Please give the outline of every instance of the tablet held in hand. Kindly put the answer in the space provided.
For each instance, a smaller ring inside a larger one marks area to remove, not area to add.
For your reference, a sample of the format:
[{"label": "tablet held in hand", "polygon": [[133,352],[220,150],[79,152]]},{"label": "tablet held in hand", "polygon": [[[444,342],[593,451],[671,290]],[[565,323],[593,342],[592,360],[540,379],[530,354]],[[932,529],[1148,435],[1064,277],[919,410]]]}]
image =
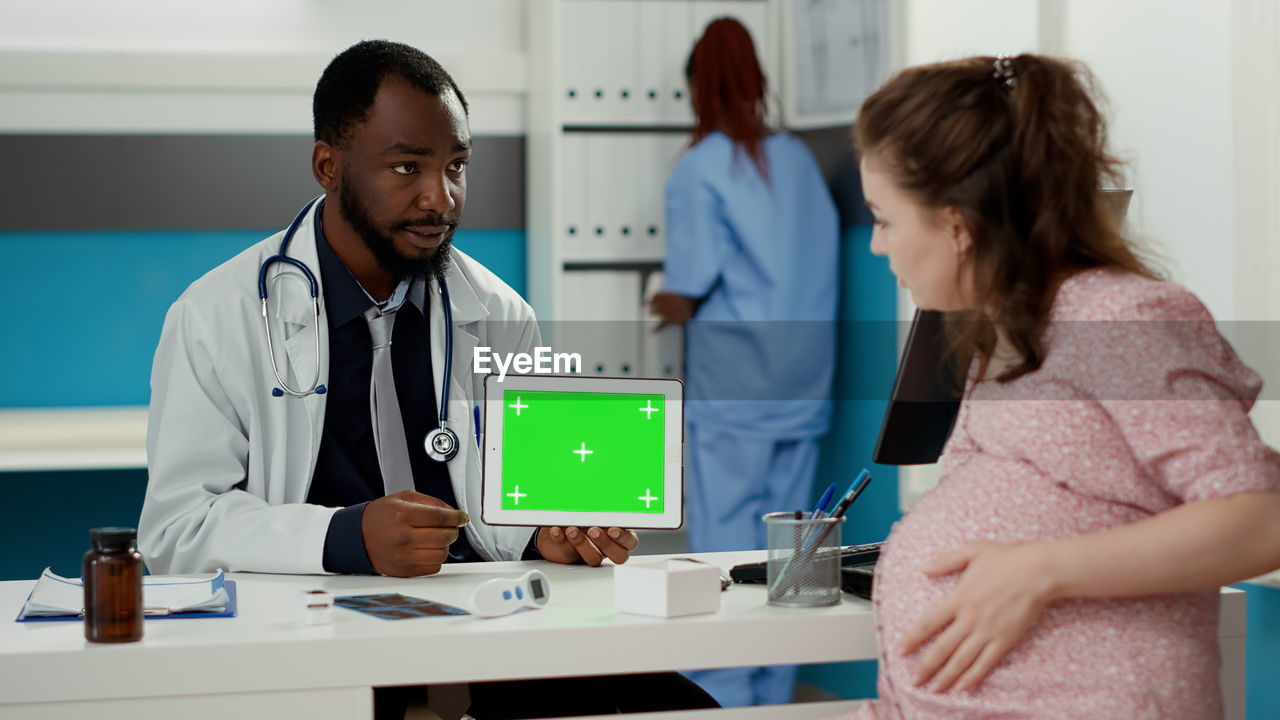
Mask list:
[{"label": "tablet held in hand", "polygon": [[683,385],[677,380],[532,375],[500,377],[492,374],[485,381],[482,521],[491,525],[605,527],[676,529],[682,524],[683,472]]}]

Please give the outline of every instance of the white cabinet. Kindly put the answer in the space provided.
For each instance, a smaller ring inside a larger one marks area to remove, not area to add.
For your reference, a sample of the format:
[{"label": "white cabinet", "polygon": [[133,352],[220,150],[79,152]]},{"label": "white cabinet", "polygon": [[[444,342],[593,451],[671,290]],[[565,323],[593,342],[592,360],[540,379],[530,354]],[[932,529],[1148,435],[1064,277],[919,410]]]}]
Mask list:
[{"label": "white cabinet", "polygon": [[533,0],[528,7],[529,81],[527,159],[528,289],[545,338],[559,352],[581,352],[584,373],[617,376],[680,376],[680,332],[655,332],[653,318],[646,318],[644,297],[658,287],[665,247],[662,191],[666,177],[688,142],[693,121],[683,70],[694,41],[713,18],[732,15],[750,29],[767,76],[775,78],[776,54],[769,20],[778,14],[771,0]]}]

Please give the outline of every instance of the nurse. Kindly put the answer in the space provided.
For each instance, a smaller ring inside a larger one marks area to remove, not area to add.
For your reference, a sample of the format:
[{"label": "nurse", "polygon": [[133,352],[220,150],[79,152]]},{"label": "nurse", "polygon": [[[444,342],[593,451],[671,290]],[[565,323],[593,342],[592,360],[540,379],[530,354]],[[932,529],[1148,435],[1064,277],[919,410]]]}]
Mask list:
[{"label": "nurse", "polygon": [[[764,115],[766,82],[748,31],[733,18],[713,21],[693,48],[685,70],[697,123],[689,147],[672,171],[665,188],[667,248],[664,291],[654,296],[649,307],[666,323],[686,323],[687,525],[691,552],[765,548],[763,513],[797,509],[811,503],[820,439],[830,425],[838,285],[838,217],[832,198],[811,154],[798,137],[768,128]],[[706,671],[690,675],[726,706],[783,703],[791,701],[794,667]]]}]

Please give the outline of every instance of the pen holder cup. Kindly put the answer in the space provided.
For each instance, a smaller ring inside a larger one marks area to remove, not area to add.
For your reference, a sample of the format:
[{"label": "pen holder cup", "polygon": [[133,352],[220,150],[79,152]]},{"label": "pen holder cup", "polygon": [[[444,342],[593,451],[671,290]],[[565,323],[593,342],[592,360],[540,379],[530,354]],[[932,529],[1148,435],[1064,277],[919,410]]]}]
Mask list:
[{"label": "pen holder cup", "polygon": [[841,527],[845,517],[797,518],[795,513],[779,512],[764,515],[767,532],[767,569],[768,603],[772,605],[795,607],[812,607],[836,605],[840,603]]}]

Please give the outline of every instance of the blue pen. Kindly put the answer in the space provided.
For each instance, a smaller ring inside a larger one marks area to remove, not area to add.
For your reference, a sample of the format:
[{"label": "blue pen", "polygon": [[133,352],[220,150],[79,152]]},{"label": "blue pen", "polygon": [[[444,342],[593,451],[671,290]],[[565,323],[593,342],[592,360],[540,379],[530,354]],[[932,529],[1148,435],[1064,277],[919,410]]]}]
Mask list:
[{"label": "blue pen", "polygon": [[809,519],[815,519],[825,512],[837,486],[833,481],[821,496],[810,516]]},{"label": "blue pen", "polygon": [[857,498],[869,483],[871,478],[869,471],[864,468],[860,472],[851,485],[849,489],[838,504],[832,514],[832,517],[839,517],[844,515],[848,508]]},{"label": "blue pen", "polygon": [[[814,551],[828,535],[834,525],[825,524],[819,529],[815,529],[803,543],[800,551],[790,557],[779,572],[774,583],[770,588],[770,592],[775,592],[782,584],[792,563],[799,557],[803,557],[806,561],[811,558]],[[862,492],[870,481],[870,472],[864,468],[860,472],[830,516],[836,518],[842,517],[850,506]]]},{"label": "blue pen", "polygon": [[[862,492],[871,479],[870,472],[864,468],[859,473],[832,513],[830,517],[835,518],[842,517],[850,506]],[[824,540],[834,526],[830,524],[826,524],[814,530],[804,544],[800,554],[807,555]]]},{"label": "blue pen", "polygon": [[477,448],[481,449],[481,434],[480,413],[480,409],[477,404],[473,409],[474,423]]}]

